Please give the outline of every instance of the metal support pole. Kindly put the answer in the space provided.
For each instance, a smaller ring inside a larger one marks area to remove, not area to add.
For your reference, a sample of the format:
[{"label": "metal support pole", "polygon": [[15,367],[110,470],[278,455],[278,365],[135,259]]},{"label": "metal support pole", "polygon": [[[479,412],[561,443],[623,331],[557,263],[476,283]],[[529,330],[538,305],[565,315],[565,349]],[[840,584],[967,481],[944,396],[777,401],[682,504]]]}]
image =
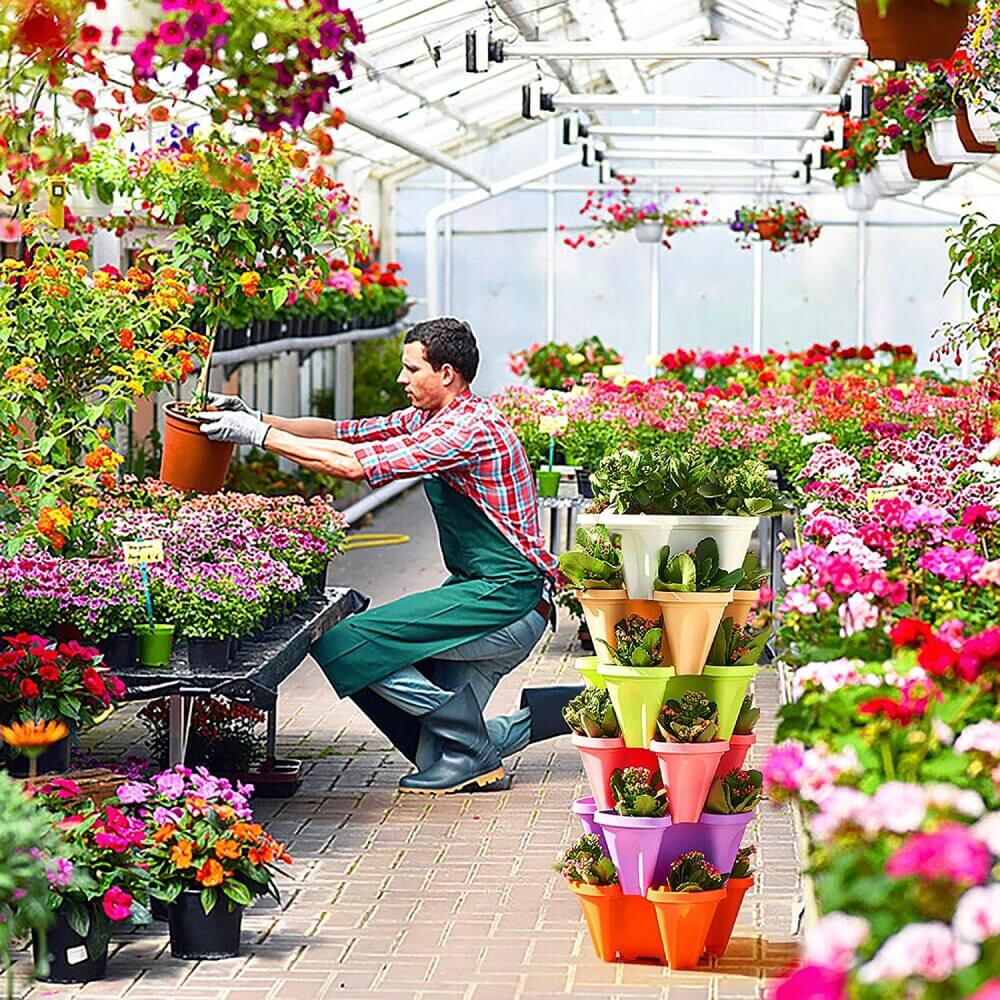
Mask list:
[{"label": "metal support pole", "polygon": [[334,417],[338,420],[347,420],[353,417],[354,404],[353,397],[353,344],[349,342],[336,345],[334,352],[335,365],[334,382]]},{"label": "metal support pole", "polygon": [[[443,247],[443,256],[444,314],[453,315],[453,220],[450,215],[444,220]],[[450,200],[453,195],[451,174],[446,174],[446,197]]]},{"label": "metal support pole", "polygon": [[865,345],[866,329],[867,295],[867,221],[863,214],[859,214],[857,224],[857,299],[856,344],[859,348]]},{"label": "metal support pole", "polygon": [[[546,316],[546,342],[553,343],[556,337],[556,255],[557,246],[555,178],[553,173],[547,180],[548,190],[546,194],[546,282],[545,290]],[[550,161],[555,160],[557,122],[553,119],[547,124],[547,156]]]},{"label": "metal support pole", "polygon": [[755,108],[790,110],[811,110],[819,112],[837,112],[841,107],[841,98],[836,94],[767,95],[762,97],[683,96],[615,93],[611,94],[557,95],[552,97],[551,104],[554,110],[637,108],[660,108],[674,110],[751,110]]},{"label": "metal support pole", "polygon": [[744,45],[707,42],[694,45],[660,45],[634,41],[532,42],[515,42],[504,46],[503,53],[504,59],[540,59],[563,58],[581,60],[637,59],[663,61],[792,59],[832,59],[846,57],[861,59],[868,57],[867,45],[863,41],[847,39],[835,45],[809,44],[790,42],[764,42]]},{"label": "metal support pole", "polygon": [[172,767],[185,762],[188,734],[191,717],[193,713],[193,700],[187,696],[173,693],[169,698],[168,765]]},{"label": "metal support pole", "polygon": [[660,263],[663,249],[659,243],[650,244],[650,286],[649,295],[650,307],[649,320],[650,324],[649,333],[649,351],[651,374],[655,374],[655,359],[660,356]]},{"label": "metal support pole", "polygon": [[753,265],[753,351],[758,354],[762,352],[763,336],[763,245],[758,241],[753,244],[752,254]]},{"label": "metal support pole", "polygon": [[276,745],[277,733],[277,695],[273,704],[268,710],[266,716],[266,759],[268,762],[273,761],[277,758],[277,749]]}]

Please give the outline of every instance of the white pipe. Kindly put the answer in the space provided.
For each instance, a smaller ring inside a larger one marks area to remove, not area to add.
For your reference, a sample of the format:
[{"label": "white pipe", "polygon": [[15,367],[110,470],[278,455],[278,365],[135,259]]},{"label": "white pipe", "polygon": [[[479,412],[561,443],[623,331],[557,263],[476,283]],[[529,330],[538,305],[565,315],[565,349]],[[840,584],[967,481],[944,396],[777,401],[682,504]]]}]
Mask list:
[{"label": "white pipe", "polygon": [[792,110],[808,110],[834,112],[840,109],[841,100],[838,95],[813,94],[780,96],[770,95],[758,97],[678,96],[637,94],[619,94],[556,95],[551,98],[551,106],[556,110],[571,109],[658,108],[677,110],[734,110],[758,108]]},{"label": "white pipe", "polygon": [[440,314],[440,300],[438,252],[438,225],[443,218],[504,193],[517,189],[530,182],[544,178],[554,173],[579,165],[579,155],[574,152],[509,176],[497,182],[484,191],[474,191],[442,203],[431,209],[425,217],[425,242],[427,301],[427,315],[431,318]]},{"label": "white pipe", "polygon": [[346,121],[353,126],[375,137],[405,150],[420,158],[443,168],[466,179],[485,191],[489,191],[490,183],[488,178],[469,169],[452,157],[405,135],[358,111],[343,108]]},{"label": "white pipe", "polygon": [[[662,255],[662,247],[658,242],[649,246],[651,258],[650,271],[650,286],[649,295],[650,303],[649,354],[651,358],[660,356],[659,346],[660,336],[660,262]],[[655,373],[655,364],[651,364],[651,375]]]},{"label": "white pipe", "polygon": [[824,132],[797,130],[780,130],[766,131],[717,129],[677,128],[667,128],[651,126],[599,126],[588,126],[587,132],[591,136],[601,136],[718,139],[729,140],[741,139],[788,140],[814,141],[823,140]]},{"label": "white pipe", "polygon": [[864,59],[868,54],[867,44],[860,40],[845,40],[834,45],[770,42],[745,45],[711,43],[669,46],[638,42],[617,41],[585,42],[517,42],[503,47],[503,58],[544,59],[561,58],[585,60],[625,59],[686,60],[827,59],[843,58]]},{"label": "white pipe", "polygon": [[867,285],[867,224],[864,214],[859,214],[857,224],[857,308],[856,331],[856,345],[859,349],[864,346],[866,337]]},{"label": "white pipe", "polygon": [[800,155],[775,156],[750,152],[742,153],[716,153],[681,150],[651,150],[636,148],[619,147],[604,151],[605,159],[610,160],[692,161],[697,162],[728,162],[732,163],[756,161],[774,163],[792,163],[804,165],[804,157]]},{"label": "white pipe", "polygon": [[750,171],[738,173],[707,173],[703,171],[663,170],[643,170],[641,171],[618,171],[630,178],[645,179],[661,178],[666,179],[703,180],[707,182],[719,180],[734,181],[749,181],[754,180],[785,179],[805,184],[804,180],[800,180],[793,173],[765,171]]},{"label": "white pipe", "polygon": [[[556,335],[556,259],[557,241],[556,218],[556,199],[554,174],[550,174],[547,181],[546,208],[546,280],[545,291],[546,313],[546,342],[554,343]],[[551,118],[547,125],[547,154],[550,161],[555,160],[557,121]]]},{"label": "white pipe", "polygon": [[422,477],[397,480],[373,491],[343,511],[348,524],[352,526],[368,513],[420,482]]},{"label": "white pipe", "polygon": [[758,241],[753,244],[752,256],[753,260],[753,351],[758,354],[762,352],[763,336],[763,248],[762,242]]}]

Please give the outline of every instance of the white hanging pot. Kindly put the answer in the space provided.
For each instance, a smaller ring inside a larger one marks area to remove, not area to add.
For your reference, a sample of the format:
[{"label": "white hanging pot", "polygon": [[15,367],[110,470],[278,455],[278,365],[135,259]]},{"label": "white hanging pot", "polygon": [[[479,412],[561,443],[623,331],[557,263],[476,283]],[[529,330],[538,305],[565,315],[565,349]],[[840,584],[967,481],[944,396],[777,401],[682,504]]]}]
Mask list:
[{"label": "white hanging pot", "polygon": [[874,200],[870,200],[862,184],[858,183],[847,186],[842,189],[846,205],[850,210],[860,212],[868,211],[874,204]]},{"label": "white hanging pot", "polygon": [[874,172],[864,172],[860,174],[859,185],[869,207],[873,207],[883,193],[876,176]]},{"label": "white hanging pot", "polygon": [[662,241],[664,228],[662,220],[646,220],[638,223],[633,230],[637,239],[641,243],[658,243]]},{"label": "white hanging pot", "polygon": [[994,95],[987,91],[983,91],[983,104],[973,101],[967,102],[967,110],[970,127],[977,141],[986,144],[996,144],[1000,130],[1000,114],[989,109],[986,104],[994,99]]},{"label": "white hanging pot", "polygon": [[942,166],[952,164],[980,162],[989,159],[989,154],[971,153],[967,151],[960,137],[955,116],[950,117],[935,119],[931,124],[931,129],[927,136],[927,150],[933,162]]},{"label": "white hanging pot", "polygon": [[908,193],[916,188],[918,183],[909,172],[904,152],[878,158],[876,170],[880,187],[887,196],[893,197]]}]

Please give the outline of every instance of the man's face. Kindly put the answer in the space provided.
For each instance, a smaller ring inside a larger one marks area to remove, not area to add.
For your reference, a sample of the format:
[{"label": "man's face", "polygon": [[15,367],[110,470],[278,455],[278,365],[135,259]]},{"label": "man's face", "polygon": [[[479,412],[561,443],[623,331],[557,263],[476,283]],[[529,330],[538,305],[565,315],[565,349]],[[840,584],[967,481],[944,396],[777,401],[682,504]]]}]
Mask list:
[{"label": "man's face", "polygon": [[407,396],[417,409],[436,409],[442,404],[449,388],[455,384],[456,374],[449,364],[442,365],[441,370],[435,371],[426,358],[425,346],[420,342],[416,341],[404,344],[401,371],[396,381],[402,385]]}]

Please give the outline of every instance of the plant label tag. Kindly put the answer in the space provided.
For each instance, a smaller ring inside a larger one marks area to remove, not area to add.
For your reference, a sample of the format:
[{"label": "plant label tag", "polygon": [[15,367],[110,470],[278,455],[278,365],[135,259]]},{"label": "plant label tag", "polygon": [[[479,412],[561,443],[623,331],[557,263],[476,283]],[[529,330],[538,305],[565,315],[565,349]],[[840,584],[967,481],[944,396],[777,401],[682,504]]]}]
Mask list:
[{"label": "plant label tag", "polygon": [[65,956],[67,965],[74,965],[79,964],[87,960],[87,952],[85,944],[66,949]]},{"label": "plant label tag", "polygon": [[898,486],[875,488],[869,488],[866,492],[866,503],[868,511],[873,511],[875,507],[880,501],[885,500],[894,499],[900,496],[905,490],[904,486],[900,485]]},{"label": "plant label tag", "polygon": [[565,415],[544,415],[539,420],[539,428],[542,433],[550,436],[555,435],[564,430],[568,425],[568,417]]},{"label": "plant label tag", "polygon": [[134,542],[123,542],[123,547],[126,565],[134,567],[144,564],[161,563],[164,559],[163,543],[161,539],[150,539]]}]

